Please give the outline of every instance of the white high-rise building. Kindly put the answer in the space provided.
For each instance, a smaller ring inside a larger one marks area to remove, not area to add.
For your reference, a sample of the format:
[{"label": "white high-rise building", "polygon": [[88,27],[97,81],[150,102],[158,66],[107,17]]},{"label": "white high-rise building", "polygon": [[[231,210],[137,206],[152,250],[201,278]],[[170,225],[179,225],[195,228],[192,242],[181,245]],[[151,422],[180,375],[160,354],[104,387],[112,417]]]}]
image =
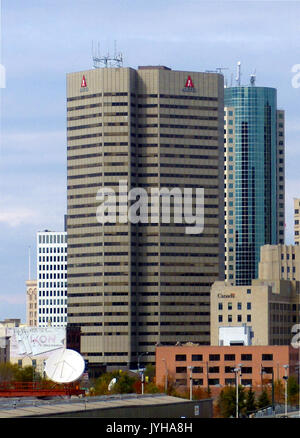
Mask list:
[{"label": "white high-rise building", "polygon": [[38,314],[38,327],[45,327],[50,325],[54,327],[65,327],[67,324],[67,232],[54,232],[46,230],[37,234],[37,274],[38,304],[37,308]]}]

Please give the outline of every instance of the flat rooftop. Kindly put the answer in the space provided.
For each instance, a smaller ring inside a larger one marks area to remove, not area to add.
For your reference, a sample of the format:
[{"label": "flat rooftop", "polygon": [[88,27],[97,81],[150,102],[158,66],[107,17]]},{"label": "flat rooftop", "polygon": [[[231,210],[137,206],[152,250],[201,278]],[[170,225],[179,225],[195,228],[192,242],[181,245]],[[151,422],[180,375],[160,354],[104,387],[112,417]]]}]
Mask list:
[{"label": "flat rooftop", "polygon": [[108,409],[124,407],[141,407],[146,406],[187,403],[188,400],[170,396],[163,394],[148,394],[144,395],[136,394],[125,394],[118,395],[95,397],[72,398],[67,400],[55,399],[48,400],[26,399],[18,399],[0,398],[0,418],[10,418],[39,416],[43,417],[55,414],[71,414],[74,412],[83,412],[102,409]]}]

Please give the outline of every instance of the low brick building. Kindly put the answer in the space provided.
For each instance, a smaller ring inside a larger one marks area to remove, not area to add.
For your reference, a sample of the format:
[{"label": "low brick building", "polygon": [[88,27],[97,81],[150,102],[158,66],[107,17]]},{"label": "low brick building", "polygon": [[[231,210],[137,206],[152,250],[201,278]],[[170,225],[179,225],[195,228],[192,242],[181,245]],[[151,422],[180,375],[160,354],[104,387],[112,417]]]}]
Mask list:
[{"label": "low brick building", "polygon": [[[191,345],[169,346],[158,346],[156,349],[156,383],[163,386],[172,381],[178,386],[189,386],[192,366],[192,372],[193,386],[214,387],[221,387],[235,383],[235,374],[233,369],[240,365],[241,371],[241,375],[239,375],[239,383],[246,386],[260,387],[263,379],[263,383],[271,382],[273,369],[274,381],[281,379],[285,376],[286,371],[288,376],[297,374],[296,367],[299,362],[298,350],[290,346],[201,346],[195,344]],[[283,365],[288,365],[287,370]]]}]

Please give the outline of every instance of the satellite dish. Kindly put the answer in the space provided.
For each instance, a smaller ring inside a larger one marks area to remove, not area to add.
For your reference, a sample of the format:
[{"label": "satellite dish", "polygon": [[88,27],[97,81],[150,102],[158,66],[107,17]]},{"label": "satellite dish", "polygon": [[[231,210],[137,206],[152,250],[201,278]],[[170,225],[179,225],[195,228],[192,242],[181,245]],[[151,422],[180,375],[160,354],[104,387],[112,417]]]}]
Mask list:
[{"label": "satellite dish", "polygon": [[84,359],[80,354],[73,350],[67,349],[62,350],[58,351],[51,354],[46,361],[45,366],[45,372],[49,378],[55,382],[60,383],[69,383],[75,381],[80,378],[84,371],[85,365]]},{"label": "satellite dish", "polygon": [[111,390],[117,381],[116,377],[115,379],[114,377],[110,382],[108,386],[108,390],[111,391]]}]

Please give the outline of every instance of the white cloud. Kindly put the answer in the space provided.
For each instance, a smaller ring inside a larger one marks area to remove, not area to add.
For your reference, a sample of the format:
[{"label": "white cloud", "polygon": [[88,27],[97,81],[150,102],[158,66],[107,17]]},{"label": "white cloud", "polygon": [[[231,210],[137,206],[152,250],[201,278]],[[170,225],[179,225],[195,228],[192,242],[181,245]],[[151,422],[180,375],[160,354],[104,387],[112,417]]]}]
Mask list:
[{"label": "white cloud", "polygon": [[0,223],[8,225],[10,227],[15,227],[26,224],[30,224],[38,222],[38,218],[39,216],[38,212],[30,209],[19,207],[15,209],[10,209],[8,210],[2,206],[0,213]]}]

